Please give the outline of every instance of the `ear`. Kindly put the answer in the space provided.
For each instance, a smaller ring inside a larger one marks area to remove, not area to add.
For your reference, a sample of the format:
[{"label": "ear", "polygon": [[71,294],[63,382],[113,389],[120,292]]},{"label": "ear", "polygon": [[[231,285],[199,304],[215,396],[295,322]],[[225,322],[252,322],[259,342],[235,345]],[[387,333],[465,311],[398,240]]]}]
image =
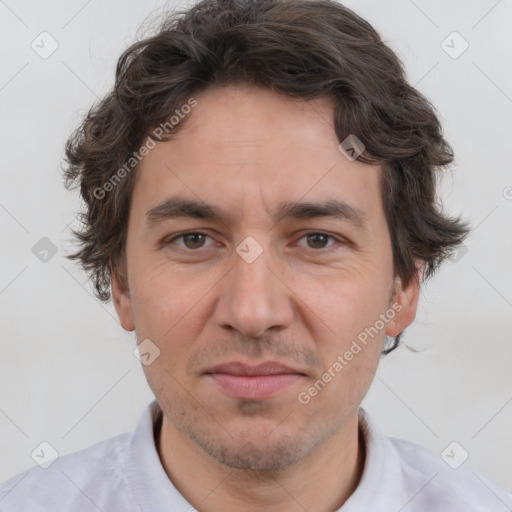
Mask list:
[{"label": "ear", "polygon": [[396,313],[394,317],[388,323],[386,329],[386,336],[394,337],[399,334],[414,321],[416,314],[420,291],[420,287],[422,280],[423,267],[420,265],[416,265],[417,269],[417,273],[407,286],[403,287],[400,278],[396,278],[394,296],[392,300],[392,306]]},{"label": "ear", "polygon": [[135,325],[133,315],[131,299],[126,280],[122,280],[117,273],[119,272],[111,271],[110,277],[111,279],[111,290],[113,302],[122,327],[128,331],[135,331]]}]

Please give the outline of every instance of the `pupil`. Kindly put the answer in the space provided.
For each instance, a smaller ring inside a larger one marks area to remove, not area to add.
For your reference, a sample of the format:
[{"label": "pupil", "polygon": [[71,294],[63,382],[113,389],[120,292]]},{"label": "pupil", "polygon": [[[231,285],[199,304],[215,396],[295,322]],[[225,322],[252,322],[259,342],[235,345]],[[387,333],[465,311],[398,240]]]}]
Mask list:
[{"label": "pupil", "polygon": [[[196,243],[198,241],[198,237],[203,237],[203,235],[199,233],[195,233],[197,234],[192,234],[186,235],[184,239],[188,248],[194,248],[201,247],[204,240],[200,239],[198,244],[194,244],[194,240],[192,240],[192,244],[187,243],[187,241],[189,241],[194,238]],[[192,247],[189,246],[192,245]]]},{"label": "pupil", "polygon": [[[316,234],[312,235],[308,235],[308,240],[311,241],[312,239],[316,239],[317,242],[320,237],[320,248],[322,248],[325,246],[326,236],[327,235],[319,234]],[[314,240],[313,242],[313,246],[315,244]],[[318,248],[318,246],[314,247],[317,248]]]}]

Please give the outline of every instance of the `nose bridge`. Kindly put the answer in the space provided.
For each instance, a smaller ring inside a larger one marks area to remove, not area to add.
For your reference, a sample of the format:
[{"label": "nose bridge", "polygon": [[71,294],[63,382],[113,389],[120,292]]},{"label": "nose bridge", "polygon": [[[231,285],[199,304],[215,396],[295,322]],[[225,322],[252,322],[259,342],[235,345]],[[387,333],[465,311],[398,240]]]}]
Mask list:
[{"label": "nose bridge", "polygon": [[258,337],[271,327],[284,327],[292,320],[293,310],[288,289],[280,280],[280,266],[269,246],[270,234],[263,236],[247,236],[236,248],[236,253],[233,258],[233,268],[229,275],[222,293],[220,311],[220,320],[224,326],[228,325],[251,337]]},{"label": "nose bridge", "polygon": [[272,274],[268,268],[272,268],[273,260],[270,248],[267,243],[264,248],[261,235],[257,238],[261,241],[261,245],[253,236],[249,236],[240,243],[236,249],[237,256],[234,259],[234,269],[232,279],[232,284],[236,293],[243,295],[244,300],[251,299],[259,300],[261,293],[267,294],[270,299],[270,290],[274,285],[270,282]]}]

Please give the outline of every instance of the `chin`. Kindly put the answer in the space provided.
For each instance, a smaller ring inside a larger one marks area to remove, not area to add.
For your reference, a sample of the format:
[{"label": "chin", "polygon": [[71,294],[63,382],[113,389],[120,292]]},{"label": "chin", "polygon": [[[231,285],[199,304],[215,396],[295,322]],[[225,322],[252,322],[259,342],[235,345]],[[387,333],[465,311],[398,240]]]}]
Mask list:
[{"label": "chin", "polygon": [[242,445],[237,450],[233,445],[229,445],[202,443],[196,440],[203,450],[220,463],[230,468],[235,469],[266,472],[280,470],[290,466],[297,462],[306,456],[303,444],[288,440],[288,443],[269,443],[266,445],[258,441],[257,447],[253,442],[249,441]]}]

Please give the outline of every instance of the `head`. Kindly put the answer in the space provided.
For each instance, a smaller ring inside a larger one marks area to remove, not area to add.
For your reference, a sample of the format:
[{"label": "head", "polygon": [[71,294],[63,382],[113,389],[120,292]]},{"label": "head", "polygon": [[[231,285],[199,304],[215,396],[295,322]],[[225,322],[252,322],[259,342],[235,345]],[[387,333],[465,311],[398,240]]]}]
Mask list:
[{"label": "head", "polygon": [[[266,470],[290,465],[311,453],[353,418],[373,378],[380,357],[397,347],[401,333],[414,320],[420,286],[469,232],[466,224],[440,212],[436,195],[436,178],[454,158],[430,102],[407,83],[400,61],[368,23],[338,3],[325,0],[204,0],[187,11],[169,15],[156,34],[131,46],[119,59],[114,88],[89,114],[67,143],[67,185],[79,186],[86,208],[75,257],[91,274],[99,299],[113,301],[123,327],[159,348],[160,356],[143,370],[169,422],[217,460],[232,467]],[[255,364],[264,360],[279,361],[296,371],[297,378],[275,395],[262,399],[235,397],[211,379],[214,366],[233,361]],[[356,143],[357,154],[347,152],[347,142]]]}]

